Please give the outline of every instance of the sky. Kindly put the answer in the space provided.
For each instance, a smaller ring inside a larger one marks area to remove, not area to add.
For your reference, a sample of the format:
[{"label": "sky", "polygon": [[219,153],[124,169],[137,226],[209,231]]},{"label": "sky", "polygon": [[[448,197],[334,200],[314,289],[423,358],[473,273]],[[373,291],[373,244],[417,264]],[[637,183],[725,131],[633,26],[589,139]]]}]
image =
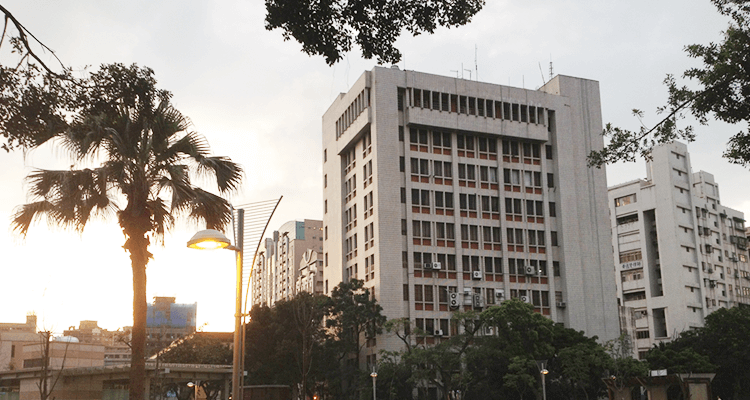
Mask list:
[{"label": "sky", "polygon": [[[347,90],[365,70],[373,69],[377,62],[363,59],[356,48],[336,65],[328,67],[322,57],[309,57],[295,41],[284,41],[281,32],[264,30],[265,7],[262,1],[182,1],[6,0],[1,4],[80,75],[105,63],[137,64],[153,68],[160,87],[173,92],[173,104],[192,121],[193,129],[207,137],[214,154],[226,156],[243,165],[246,173],[242,189],[228,199],[236,205],[284,197],[268,229],[275,229],[288,220],[322,219],[321,116],[339,93]],[[662,82],[668,72],[680,77],[683,70],[700,64],[683,53],[684,45],[719,41],[729,19],[719,15],[708,0],[617,1],[613,0],[489,0],[483,10],[466,27],[438,29],[433,35],[402,36],[396,44],[404,56],[399,68],[450,76],[463,73],[463,78],[536,90],[549,76],[550,61],[554,73],[599,80],[603,121],[636,130],[640,122],[630,114],[635,107],[646,112],[642,122],[649,126],[660,119],[654,110],[667,99]],[[112,330],[132,324],[132,279],[128,255],[122,248],[124,239],[115,219],[92,221],[81,235],[38,223],[25,238],[15,235],[9,227],[14,208],[28,201],[24,177],[34,168],[69,168],[71,163],[65,154],[50,146],[27,152],[0,153],[0,322],[24,322],[27,312],[37,313],[40,328],[59,332],[84,320],[97,320],[100,327]],[[198,303],[198,325],[209,331],[232,331],[234,308],[234,255],[228,251],[201,252],[185,248],[186,241],[202,227],[181,222],[160,247],[152,246],[154,259],[148,266],[147,297],[174,296],[178,303]],[[714,122],[707,126],[696,126],[697,141],[689,145],[693,171],[704,170],[714,174],[719,184],[722,204],[750,214],[750,198],[746,184],[749,171],[720,158],[728,138],[742,128]],[[608,186],[646,176],[644,162],[607,166]]]}]

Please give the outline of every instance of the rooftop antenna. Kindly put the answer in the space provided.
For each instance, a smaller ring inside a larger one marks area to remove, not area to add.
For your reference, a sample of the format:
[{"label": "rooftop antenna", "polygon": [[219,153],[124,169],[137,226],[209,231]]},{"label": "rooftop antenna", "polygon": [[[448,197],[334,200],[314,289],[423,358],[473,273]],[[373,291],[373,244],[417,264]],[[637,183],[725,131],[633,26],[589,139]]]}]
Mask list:
[{"label": "rooftop antenna", "polygon": [[454,72],[456,73],[456,77],[458,80],[459,76],[459,71],[457,70],[450,70],[450,72]]},{"label": "rooftop antenna", "polygon": [[469,80],[473,79],[471,78],[472,76],[472,70],[468,69],[464,69],[464,71],[468,71],[470,76]]},{"label": "rooftop antenna", "polygon": [[551,53],[550,55],[549,72],[549,79],[551,80],[553,77],[553,65],[551,57]]},{"label": "rooftop antenna", "polygon": [[543,70],[542,69],[540,61],[539,63],[539,67],[541,76],[543,81],[543,85],[547,84],[546,83],[545,78],[543,74]]}]

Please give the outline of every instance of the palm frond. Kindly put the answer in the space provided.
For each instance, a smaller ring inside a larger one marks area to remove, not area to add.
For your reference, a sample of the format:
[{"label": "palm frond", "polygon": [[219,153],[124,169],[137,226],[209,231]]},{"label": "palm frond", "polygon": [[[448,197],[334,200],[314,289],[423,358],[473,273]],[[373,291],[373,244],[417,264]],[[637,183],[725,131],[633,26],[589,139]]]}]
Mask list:
[{"label": "palm frond", "polygon": [[206,191],[199,188],[194,188],[194,196],[189,206],[190,210],[189,217],[199,223],[205,221],[205,224],[208,229],[223,229],[231,220],[231,208],[228,202],[223,198]]},{"label": "palm frond", "polygon": [[242,167],[238,164],[233,162],[227,157],[213,156],[215,157],[204,157],[198,161],[198,173],[202,175],[212,175],[216,178],[218,187],[221,193],[225,193],[229,191],[234,191],[238,189],[242,179],[243,173]]},{"label": "palm frond", "polygon": [[148,206],[151,212],[152,218],[152,230],[155,239],[159,244],[164,245],[164,240],[165,232],[173,228],[175,219],[174,218],[164,201],[160,198],[155,198],[148,201]]},{"label": "palm frond", "polygon": [[12,230],[22,236],[26,236],[29,228],[35,221],[40,219],[43,215],[52,213],[54,207],[49,201],[41,201],[30,203],[17,207],[14,213],[11,224]]}]

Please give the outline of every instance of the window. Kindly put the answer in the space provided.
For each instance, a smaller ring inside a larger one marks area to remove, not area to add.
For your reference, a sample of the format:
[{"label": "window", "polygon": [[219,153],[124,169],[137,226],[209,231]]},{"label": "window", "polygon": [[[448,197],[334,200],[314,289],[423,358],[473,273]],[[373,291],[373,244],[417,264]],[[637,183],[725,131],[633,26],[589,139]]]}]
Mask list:
[{"label": "window", "polygon": [[554,246],[558,246],[558,239],[557,232],[555,231],[551,231],[551,245]]},{"label": "window", "polygon": [[523,219],[522,200],[506,197],[505,200],[505,206],[506,220],[511,221],[522,221]]},{"label": "window", "polygon": [[327,162],[327,149],[324,149],[324,163]]},{"label": "window", "polygon": [[549,202],[549,216],[552,217],[556,217],[556,206],[555,202]]},{"label": "window", "polygon": [[417,245],[430,245],[432,236],[431,231],[431,223],[428,221],[421,221],[413,220],[413,243]]},{"label": "window", "polygon": [[404,301],[408,301],[409,299],[409,288],[408,284],[404,284],[403,287],[403,299]]},{"label": "window", "polygon": [[356,174],[355,174],[345,181],[344,186],[344,191],[346,195],[345,200],[345,202],[349,202],[355,198],[356,196]]},{"label": "window", "polygon": [[479,156],[480,159],[484,159],[497,160],[497,142],[495,138],[478,137],[477,140]]},{"label": "window", "polygon": [[553,159],[553,150],[551,145],[545,145],[545,151],[546,159],[551,160]]},{"label": "window", "polygon": [[419,151],[428,152],[428,131],[425,129],[410,128],[410,146],[411,150],[415,151]]},{"label": "window", "polygon": [[479,167],[480,173],[480,177],[481,187],[485,189],[489,188],[496,189],[498,182],[498,167],[481,166]]},{"label": "window", "polygon": [[620,207],[626,205],[631,204],[636,202],[636,194],[632,194],[626,196],[620,197],[615,199],[615,207]]},{"label": "window", "polygon": [[363,167],[363,185],[365,188],[370,184],[372,184],[372,174],[373,170],[372,169],[372,160],[369,160]]},{"label": "window", "polygon": [[[444,183],[449,185],[453,182],[449,179],[452,178],[452,166],[451,162],[447,161],[444,162],[435,160],[437,161],[433,161],[433,174],[435,178],[435,183],[438,184]],[[445,181],[442,179],[445,178]]]},{"label": "window", "polygon": [[403,88],[398,88],[397,91],[397,107],[398,111],[403,111],[404,109],[404,105],[405,89]]},{"label": "window", "polygon": [[549,188],[553,188],[555,187],[554,178],[554,174],[550,173],[547,173],[547,187]]},{"label": "window", "polygon": [[522,229],[507,228],[506,233],[507,233],[508,251],[523,251],[524,237],[524,233]]},{"label": "window", "polygon": [[[429,175],[429,160],[415,158],[411,158],[411,172],[413,180],[415,175],[420,175],[426,179]],[[427,182],[427,180],[424,181]]]},{"label": "window", "polygon": [[324,177],[324,188],[327,188],[327,174],[325,174]]},{"label": "window", "polygon": [[430,191],[428,190],[412,189],[411,198],[411,203],[413,207],[415,212],[419,212],[419,208],[420,204],[423,208],[421,210],[422,213],[429,213],[430,199]]},{"label": "window", "polygon": [[399,141],[402,142],[404,141],[404,128],[403,126],[399,126],[398,129],[398,133]]},{"label": "window", "polygon": [[435,222],[435,236],[437,240],[436,246],[440,247],[455,247],[455,226],[453,223]]},{"label": "window", "polygon": [[559,261],[553,261],[553,275],[556,277],[560,277],[561,275],[560,265]]},{"label": "window", "polygon": [[433,131],[432,136],[433,152],[437,154],[450,154],[452,145],[451,134],[448,132]]},{"label": "window", "polygon": [[483,235],[482,233],[483,245],[485,250],[490,250],[494,249],[497,250],[501,250],[501,228],[498,226],[489,227],[491,226],[483,226],[482,229]]},{"label": "window", "polygon": [[529,253],[546,253],[545,244],[545,232],[542,230],[527,230],[528,235]]},{"label": "window", "polygon": [[401,222],[401,234],[403,235],[407,235],[407,221],[406,219],[402,219]]},{"label": "window", "polygon": [[631,250],[633,251],[620,252],[619,257],[620,263],[626,263],[636,261],[638,261],[642,259],[642,255],[641,250]]},{"label": "window", "polygon": [[473,225],[461,224],[461,239],[463,248],[479,249],[479,228],[477,225]]},{"label": "window", "polygon": [[521,181],[521,171],[513,169],[504,169],[504,182],[506,191],[511,191],[520,192],[521,188],[520,189]]},{"label": "window", "polygon": [[499,219],[500,211],[499,201],[499,197],[495,196],[481,196],[481,204],[482,218],[487,219]]},{"label": "window", "polygon": [[541,172],[529,171],[523,171],[524,181],[524,185],[526,189],[526,193],[534,193],[541,194],[541,189],[542,185],[541,178]]},{"label": "window", "polygon": [[366,282],[372,279],[374,279],[375,275],[374,271],[375,265],[375,258],[374,254],[367,257],[365,257],[365,280]]},{"label": "window", "polygon": [[[364,196],[364,218],[366,219],[373,215],[374,213],[374,205],[373,192],[371,191]],[[356,211],[356,207],[355,205],[355,209]]]},{"label": "window", "polygon": [[467,216],[473,218],[477,217],[477,194],[470,194],[460,193],[459,196],[459,204],[461,216],[465,217]]},{"label": "window", "polygon": [[616,219],[616,223],[618,226],[628,224],[639,221],[639,217],[638,213],[634,213],[636,214],[632,214],[624,216],[619,217]]},{"label": "window", "polygon": [[456,271],[456,256],[453,254],[437,254],[436,257],[437,261],[440,262],[443,267],[444,268],[449,271]]},{"label": "window", "polygon": [[448,192],[434,191],[435,203],[435,213],[439,215],[447,215],[451,216],[454,215],[454,211],[453,192]]},{"label": "window", "polygon": [[516,141],[503,140],[502,144],[503,156],[503,160],[506,162],[520,162],[519,155],[520,157],[519,147],[519,143]]},{"label": "window", "polygon": [[459,163],[458,166],[458,170],[459,186],[476,187],[476,166],[469,164],[463,164]]},{"label": "window", "polygon": [[372,144],[371,133],[369,130],[364,136],[362,139],[363,157],[364,158],[371,153],[372,148]]},{"label": "window", "polygon": [[353,206],[348,208],[344,213],[345,231],[348,232],[353,229],[357,226],[357,209],[356,211],[357,206],[355,203]]},{"label": "window", "polygon": [[365,233],[365,250],[370,249],[368,248],[374,247],[374,223],[370,223],[370,224],[365,226],[364,235]]},{"label": "window", "polygon": [[526,213],[528,222],[532,222],[543,223],[543,201],[526,200]]},{"label": "window", "polygon": [[522,144],[523,156],[523,162],[526,164],[530,164],[539,165],[541,162],[541,156],[540,145],[537,143],[528,143],[526,142]]},{"label": "window", "polygon": [[401,189],[400,187],[400,200],[402,204],[405,204],[406,202],[406,189],[402,187]]},{"label": "window", "polygon": [[405,157],[401,156],[399,159],[399,162],[400,172],[405,172]]},{"label": "window", "polygon": [[521,259],[510,258],[508,259],[509,269],[509,275],[525,275],[525,260]]},{"label": "window", "polygon": [[470,256],[466,255],[462,257],[462,271],[464,272],[477,271],[481,271],[481,267],[479,261],[479,256]]},{"label": "window", "polygon": [[327,200],[324,200],[324,213],[327,214],[328,209],[327,204]]}]

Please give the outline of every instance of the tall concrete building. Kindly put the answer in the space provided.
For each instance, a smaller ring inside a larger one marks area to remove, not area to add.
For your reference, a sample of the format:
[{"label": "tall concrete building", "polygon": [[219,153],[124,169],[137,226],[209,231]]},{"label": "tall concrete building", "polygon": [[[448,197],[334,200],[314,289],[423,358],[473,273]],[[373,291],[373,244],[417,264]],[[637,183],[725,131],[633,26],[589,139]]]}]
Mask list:
[{"label": "tall concrete building", "polygon": [[[558,75],[537,91],[389,68],[378,67],[364,73],[347,93],[341,93],[323,116],[324,246],[325,293],[342,281],[357,277],[373,290],[387,318],[409,318],[413,324],[431,334],[423,340],[431,344],[458,332],[450,321],[452,310],[481,309],[513,297],[533,304],[536,311],[560,323],[606,340],[619,336],[607,206],[605,170],[586,167],[586,154],[603,146],[599,86],[595,81]],[[384,336],[370,342],[362,358],[372,362],[378,349],[400,349],[400,339]]]},{"label": "tall concrete building", "polygon": [[687,145],[677,142],[654,148],[652,161],[647,163],[647,178],[609,187],[609,202],[618,296],[623,330],[627,331],[634,341],[633,351],[640,357],[656,343],[673,339],[683,331],[703,326],[705,316],[718,309],[750,303],[750,275],[743,213],[720,204],[719,187],[711,174],[701,171],[692,174]]},{"label": "tall concrete building", "polygon": [[290,299],[302,291],[319,293],[323,292],[322,262],[321,255],[323,248],[322,220],[305,220],[303,221],[290,221],[282,225],[278,230],[274,231],[271,238],[267,238],[255,264],[252,276],[252,305],[263,304],[272,307],[276,301]]}]

